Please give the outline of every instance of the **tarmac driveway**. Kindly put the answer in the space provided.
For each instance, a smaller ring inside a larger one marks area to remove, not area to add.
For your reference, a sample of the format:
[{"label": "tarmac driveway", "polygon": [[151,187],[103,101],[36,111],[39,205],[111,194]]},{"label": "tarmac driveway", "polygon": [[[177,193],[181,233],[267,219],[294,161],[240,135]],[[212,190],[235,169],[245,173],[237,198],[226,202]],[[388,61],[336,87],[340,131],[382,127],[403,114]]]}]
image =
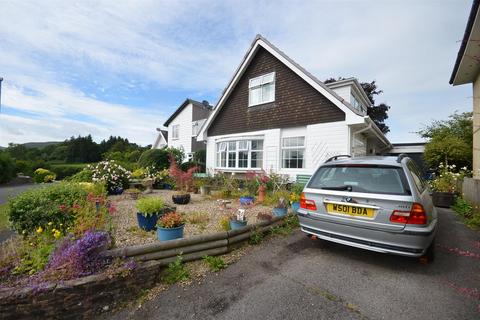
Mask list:
[{"label": "tarmac driveway", "polygon": [[440,209],[440,227],[437,240],[436,262],[427,265],[419,263],[417,259],[381,254],[319,241],[312,241],[299,231],[286,238],[276,238],[265,242],[226,270],[210,275],[200,284],[195,284],[185,288],[174,286],[153,300],[146,303],[139,309],[123,311],[106,317],[113,319],[333,319],[480,319],[480,233],[469,229],[459,222],[450,210]]}]

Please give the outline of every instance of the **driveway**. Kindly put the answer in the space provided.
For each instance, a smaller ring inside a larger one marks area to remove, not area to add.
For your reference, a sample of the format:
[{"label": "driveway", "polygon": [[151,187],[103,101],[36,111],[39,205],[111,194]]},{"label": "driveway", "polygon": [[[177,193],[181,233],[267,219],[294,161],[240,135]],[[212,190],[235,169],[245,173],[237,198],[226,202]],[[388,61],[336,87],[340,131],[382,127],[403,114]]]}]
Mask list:
[{"label": "driveway", "polygon": [[42,186],[42,184],[21,184],[23,185],[7,186],[0,186],[0,205],[5,203],[10,199],[8,198],[13,197],[21,193],[30,189],[35,188]]},{"label": "driveway", "polygon": [[275,238],[263,243],[239,261],[217,274],[209,274],[201,284],[196,284],[183,288],[176,285],[161,294],[155,299],[146,303],[139,309],[126,310],[105,317],[111,319],[293,319],[473,319],[480,319],[480,233],[469,229],[459,222],[450,210],[440,209],[440,227],[437,242],[436,262],[427,265],[419,263],[417,259],[381,254],[319,241],[312,241],[299,231],[286,238]]}]

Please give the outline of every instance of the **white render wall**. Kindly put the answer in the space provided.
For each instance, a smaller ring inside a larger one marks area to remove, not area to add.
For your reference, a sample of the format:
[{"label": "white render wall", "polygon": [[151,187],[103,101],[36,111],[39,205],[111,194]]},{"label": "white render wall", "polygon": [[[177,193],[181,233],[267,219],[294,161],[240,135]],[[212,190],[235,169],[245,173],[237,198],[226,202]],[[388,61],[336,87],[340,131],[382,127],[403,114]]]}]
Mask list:
[{"label": "white render wall", "polygon": [[[214,174],[215,168],[216,142],[224,140],[248,137],[248,136],[263,137],[264,143],[264,160],[263,169],[267,172],[273,171],[278,173],[290,175],[291,180],[295,180],[297,174],[313,174],[319,165],[332,156],[342,154],[350,154],[349,150],[350,142],[350,132],[347,123],[344,121],[312,125],[296,128],[274,129],[251,132],[240,134],[236,134],[217,136],[212,136],[207,138],[207,155],[206,160],[207,172]],[[287,169],[281,168],[281,139],[284,137],[295,137],[298,136],[305,136],[305,168],[299,169]],[[241,170],[229,169],[224,171],[240,172],[244,172]]]},{"label": "white render wall", "polygon": [[[191,153],[192,131],[192,115],[193,109],[191,104],[188,104],[182,111],[181,113],[177,115],[173,121],[169,124],[168,129],[168,147],[171,147],[183,149],[186,154]],[[173,139],[173,126],[179,124],[179,139]]]}]

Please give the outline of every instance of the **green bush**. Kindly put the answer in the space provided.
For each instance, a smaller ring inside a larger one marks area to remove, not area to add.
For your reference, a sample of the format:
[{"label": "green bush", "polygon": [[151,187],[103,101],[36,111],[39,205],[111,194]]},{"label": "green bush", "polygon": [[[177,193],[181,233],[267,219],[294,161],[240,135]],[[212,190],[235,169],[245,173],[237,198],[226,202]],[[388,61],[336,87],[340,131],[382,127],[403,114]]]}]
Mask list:
[{"label": "green bush", "polygon": [[65,179],[68,181],[75,182],[92,182],[93,173],[91,170],[87,169],[83,169],[83,170]]},{"label": "green bush", "polygon": [[164,208],[164,200],[160,198],[146,197],[138,200],[136,206],[140,213],[141,213],[145,216],[149,216],[153,214],[158,213]]},{"label": "green bush", "polygon": [[35,170],[33,176],[33,181],[36,183],[50,182],[54,180],[55,180],[55,174],[47,169],[39,168]]},{"label": "green bush", "polygon": [[89,193],[79,184],[62,182],[60,183],[51,185],[47,187],[38,188],[29,190],[23,193],[9,201],[7,210],[12,227],[20,233],[33,233],[37,227],[46,227],[50,221],[56,226],[63,224],[64,227],[70,226],[74,223],[75,217],[62,208],[69,207],[84,201]]},{"label": "green bush", "polygon": [[181,150],[173,148],[165,148],[163,149],[150,149],[143,152],[138,161],[139,166],[143,167],[147,167],[154,166],[157,170],[161,170],[169,168],[169,154],[172,153],[175,158],[177,163],[183,163],[184,154]]},{"label": "green bush", "polygon": [[5,183],[9,181],[14,177],[16,172],[16,168],[14,160],[7,154],[3,152],[1,153],[0,154],[0,183]]},{"label": "green bush", "polygon": [[467,201],[461,197],[457,197],[454,204],[452,208],[457,214],[461,218],[463,219],[468,226],[475,228],[480,228],[480,212],[478,208],[473,206]]},{"label": "green bush", "polygon": [[186,171],[191,168],[194,167],[198,167],[197,163],[193,161],[188,161],[183,163],[182,164],[181,162],[180,167],[182,171]]},{"label": "green bush", "polygon": [[64,178],[72,176],[80,172],[85,168],[87,164],[52,164],[50,170],[55,173],[57,180],[63,180]]}]

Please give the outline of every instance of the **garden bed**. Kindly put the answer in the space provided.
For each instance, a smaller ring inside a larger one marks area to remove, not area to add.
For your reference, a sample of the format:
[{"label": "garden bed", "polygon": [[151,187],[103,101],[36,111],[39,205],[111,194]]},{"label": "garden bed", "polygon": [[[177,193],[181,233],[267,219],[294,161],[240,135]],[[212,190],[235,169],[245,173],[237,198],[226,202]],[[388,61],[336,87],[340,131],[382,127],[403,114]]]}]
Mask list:
[{"label": "garden bed", "polygon": [[[187,238],[195,235],[208,234],[224,231],[220,223],[221,218],[225,215],[235,213],[240,206],[238,199],[231,199],[230,209],[222,209],[215,198],[209,197],[203,197],[199,194],[191,194],[191,202],[185,205],[174,205],[171,197],[175,191],[167,190],[154,190],[152,194],[144,195],[147,197],[159,197],[163,199],[167,205],[177,207],[177,212],[184,215],[187,220],[184,232],[184,237]],[[157,241],[155,232],[148,232],[144,231],[138,227],[136,212],[138,211],[135,206],[136,200],[130,199],[128,195],[121,195],[117,196],[110,196],[109,199],[115,204],[117,211],[113,217],[115,246],[122,247],[149,243]],[[249,224],[253,224],[257,222],[257,213],[266,213],[271,214],[273,208],[261,205],[247,206],[246,215]]]}]

